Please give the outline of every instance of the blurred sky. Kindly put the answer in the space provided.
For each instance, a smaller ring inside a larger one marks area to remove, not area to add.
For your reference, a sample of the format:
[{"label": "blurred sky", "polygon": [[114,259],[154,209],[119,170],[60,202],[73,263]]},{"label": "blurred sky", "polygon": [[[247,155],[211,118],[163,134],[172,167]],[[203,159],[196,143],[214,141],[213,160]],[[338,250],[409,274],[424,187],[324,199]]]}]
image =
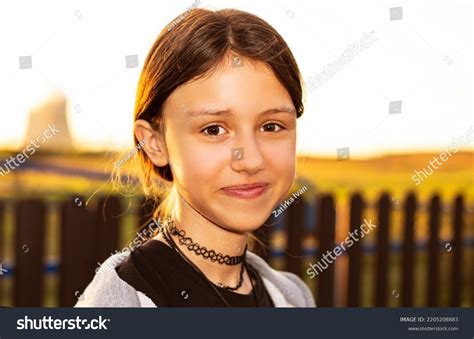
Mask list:
[{"label": "blurred sky", "polygon": [[[360,41],[366,33],[374,31],[375,43],[348,62],[322,86],[307,93],[306,110],[298,125],[298,153],[335,156],[337,147],[350,147],[351,158],[385,153],[433,151],[445,148],[456,137],[464,135],[474,123],[472,78],[473,42],[473,8],[472,1],[265,1],[202,1],[198,6],[207,9],[235,8],[248,11],[261,17],[275,27],[288,43],[296,58],[305,80],[318,75],[328,63],[336,61],[349,45]],[[193,1],[18,1],[2,2],[0,17],[1,46],[0,61],[0,148],[19,146],[25,134],[28,110],[56,90],[63,93],[69,98],[68,117],[73,136],[83,150],[131,147],[132,114],[138,77],[147,53],[157,35],[174,18],[192,5]],[[125,68],[125,55],[138,55],[138,68]],[[19,70],[19,56],[32,56],[32,68]],[[402,100],[401,114],[389,114],[389,101]],[[402,7],[402,20],[390,20],[390,7]]]}]

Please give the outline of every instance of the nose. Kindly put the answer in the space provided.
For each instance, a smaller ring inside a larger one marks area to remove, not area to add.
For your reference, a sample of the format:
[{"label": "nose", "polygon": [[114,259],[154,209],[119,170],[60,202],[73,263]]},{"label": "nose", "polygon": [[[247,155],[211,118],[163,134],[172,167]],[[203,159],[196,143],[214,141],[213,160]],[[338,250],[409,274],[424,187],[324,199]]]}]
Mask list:
[{"label": "nose", "polygon": [[234,171],[239,172],[246,172],[250,174],[253,174],[264,169],[265,167],[265,162],[264,157],[262,153],[261,146],[257,137],[252,133],[247,133],[244,137],[244,134],[237,138],[233,148],[231,150],[231,167]]}]

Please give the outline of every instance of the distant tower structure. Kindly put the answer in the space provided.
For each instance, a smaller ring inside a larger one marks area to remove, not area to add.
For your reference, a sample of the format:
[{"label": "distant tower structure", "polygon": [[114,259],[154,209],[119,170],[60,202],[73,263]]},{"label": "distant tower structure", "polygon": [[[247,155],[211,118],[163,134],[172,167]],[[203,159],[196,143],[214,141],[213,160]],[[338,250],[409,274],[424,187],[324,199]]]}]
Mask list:
[{"label": "distant tower structure", "polygon": [[[23,145],[25,147],[30,144],[30,140],[36,140],[39,136],[38,143],[40,146],[37,150],[37,152],[48,151],[46,152],[63,153],[67,153],[73,151],[73,143],[68,126],[66,115],[66,109],[67,99],[63,94],[58,93],[53,96],[30,111],[28,124]],[[42,142],[44,132],[49,129],[48,125],[53,126],[60,132]]]}]

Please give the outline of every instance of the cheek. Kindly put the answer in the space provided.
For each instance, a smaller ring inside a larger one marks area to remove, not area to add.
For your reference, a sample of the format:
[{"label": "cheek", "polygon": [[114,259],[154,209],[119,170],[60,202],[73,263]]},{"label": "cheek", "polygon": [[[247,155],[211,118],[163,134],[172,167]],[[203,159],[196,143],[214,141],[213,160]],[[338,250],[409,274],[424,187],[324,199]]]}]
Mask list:
[{"label": "cheek", "polygon": [[189,189],[196,187],[204,186],[208,187],[217,176],[223,165],[224,159],[225,157],[222,150],[216,148],[212,148],[207,145],[203,145],[195,143],[192,147],[192,142],[176,145],[170,152],[170,157],[172,160],[173,169],[177,180],[183,185]]},{"label": "cheek", "polygon": [[293,181],[295,174],[295,143],[292,139],[291,141],[284,142],[272,145],[268,145],[265,149],[266,160],[268,169],[273,172],[272,174],[279,184],[288,185],[288,181]]},{"label": "cheek", "polygon": [[274,184],[272,203],[280,202],[287,194],[291,188],[294,182],[296,169],[295,166],[295,147],[294,143],[286,143],[279,146],[281,147],[268,149],[267,168],[271,174]]}]

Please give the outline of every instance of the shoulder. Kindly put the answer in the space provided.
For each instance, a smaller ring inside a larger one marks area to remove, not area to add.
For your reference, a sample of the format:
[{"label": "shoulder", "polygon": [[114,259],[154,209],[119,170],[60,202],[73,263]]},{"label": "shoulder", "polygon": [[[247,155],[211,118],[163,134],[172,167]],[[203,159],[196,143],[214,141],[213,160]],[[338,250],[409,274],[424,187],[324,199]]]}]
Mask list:
[{"label": "shoulder", "polygon": [[114,268],[128,258],[129,253],[119,253],[111,256],[100,266],[91,282],[87,287],[79,299],[75,307],[157,307],[147,296],[136,290],[120,278]]},{"label": "shoulder", "polygon": [[277,307],[316,307],[314,298],[309,288],[300,277],[290,272],[275,270],[265,261],[253,252],[247,251],[246,260],[260,275],[272,299]]}]

